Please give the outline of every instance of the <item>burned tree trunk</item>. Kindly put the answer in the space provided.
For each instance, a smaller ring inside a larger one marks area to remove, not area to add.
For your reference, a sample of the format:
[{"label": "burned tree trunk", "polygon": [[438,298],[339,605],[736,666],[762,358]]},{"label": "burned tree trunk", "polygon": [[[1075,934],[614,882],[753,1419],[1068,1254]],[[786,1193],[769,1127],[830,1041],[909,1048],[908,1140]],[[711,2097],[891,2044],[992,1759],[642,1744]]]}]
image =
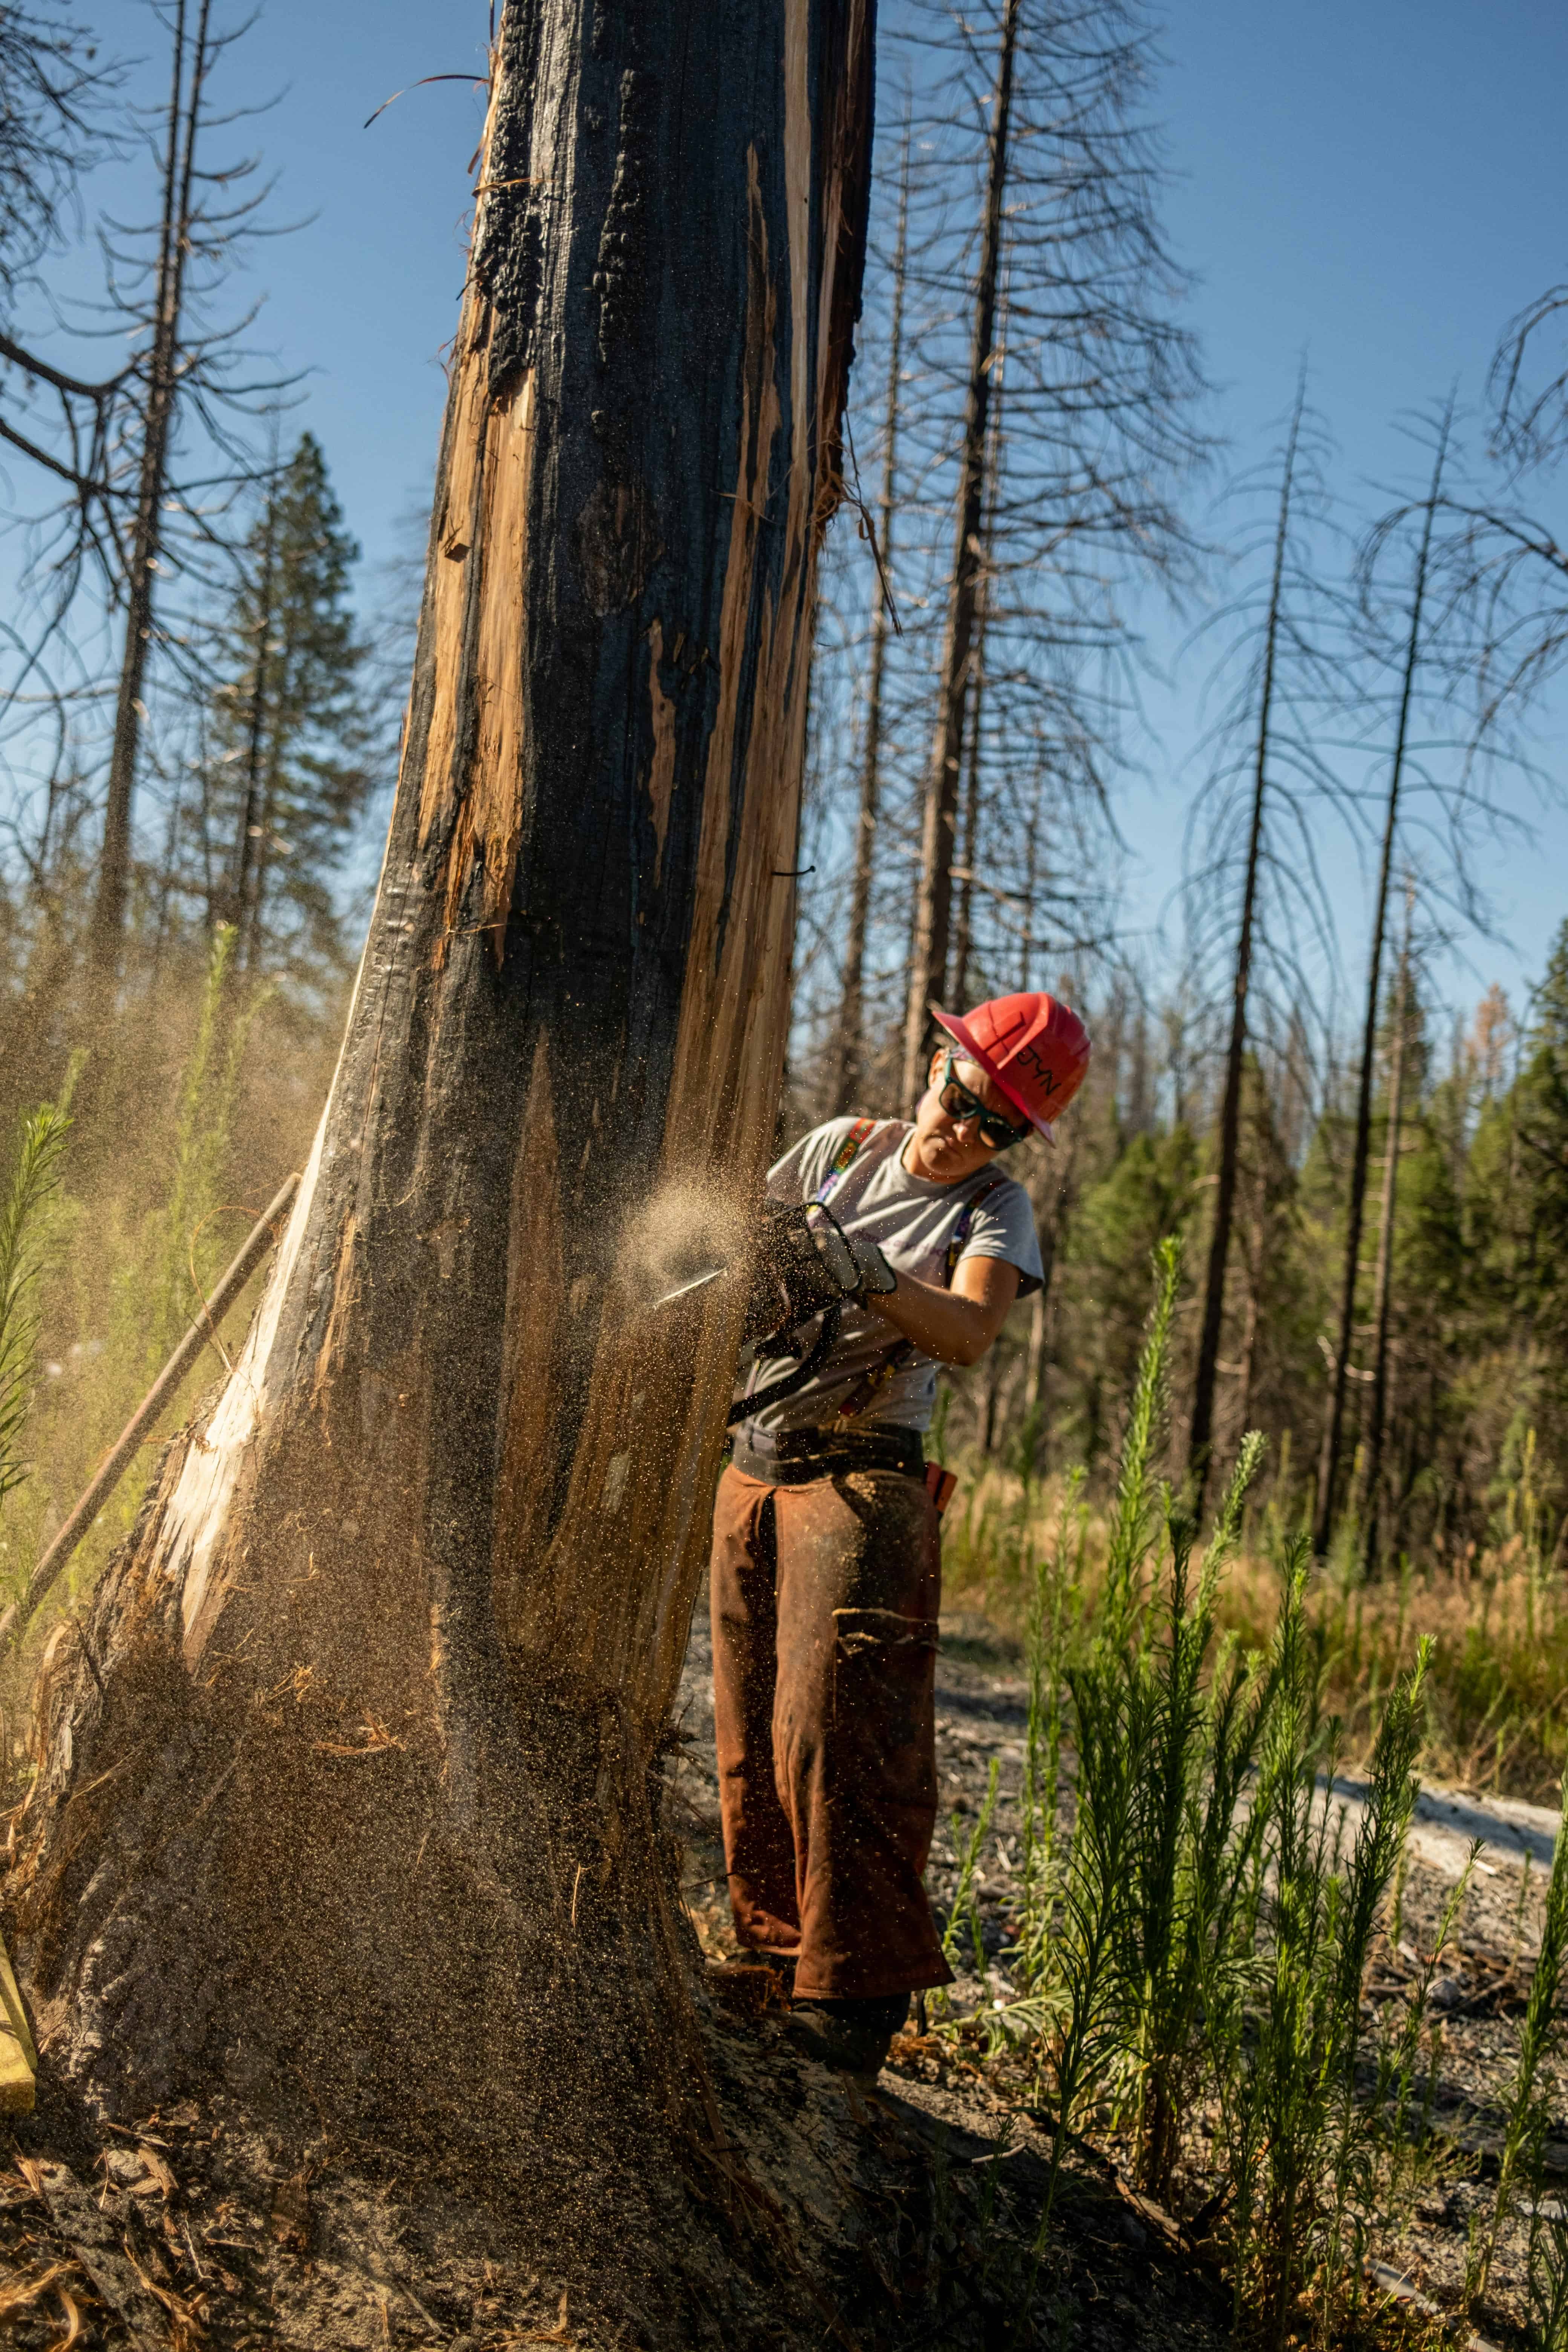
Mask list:
[{"label": "burned tree trunk", "polygon": [[1333,1374],[1321,1447],[1314,1528],[1315,1549],[1326,1554],[1332,1534],[1359,1282],[1362,1237],[1370,1159],[1373,1082],[1381,1003],[1381,977],[1394,852],[1422,635],[1435,520],[1439,501],[1452,413],[1450,405],[1436,444],[1431,486],[1425,506],[1416,557],[1375,893],[1352,1165],[1347,1200],[1345,1251]]},{"label": "burned tree trunk", "polygon": [[114,2112],[215,2083],[253,2104],[308,2095],[334,2130],[475,2153],[508,2180],[574,2178],[563,2227],[581,2233],[584,2200],[664,2193],[639,2132],[692,2130],[681,1978],[648,1791],[700,1571],[742,1303],[739,1279],[655,1316],[654,1293],[726,1251],[764,1161],[780,1081],[817,542],[839,493],[838,429],[858,298],[871,134],[871,0],[786,0],[774,11],[688,0],[611,12],[584,0],[509,0],[499,34],[467,302],[454,352],[403,769],[377,902],[331,1093],[271,1281],[236,1372],[206,1419],[178,1442],[40,1707],[41,1770],[20,1830],[7,1911],[56,2066]]},{"label": "burned tree trunk", "polygon": [[[279,484],[276,472],[268,484],[261,540],[255,578],[255,650],[243,746],[244,786],[232,868],[233,879],[226,914],[239,933],[244,948],[258,928],[259,893],[253,893],[253,881],[260,864],[259,846],[263,839],[264,740],[266,734],[277,566],[276,549]],[[257,897],[257,920],[247,924],[253,896]]]},{"label": "burned tree trunk", "polygon": [[1377,1567],[1383,1457],[1387,1419],[1393,1267],[1406,1051],[1410,1020],[1410,901],[1407,894],[1405,934],[1401,951],[1395,1003],[1373,1300],[1373,1368],[1366,1441],[1361,1476],[1360,1515],[1364,1531],[1364,1558],[1369,1569]]}]

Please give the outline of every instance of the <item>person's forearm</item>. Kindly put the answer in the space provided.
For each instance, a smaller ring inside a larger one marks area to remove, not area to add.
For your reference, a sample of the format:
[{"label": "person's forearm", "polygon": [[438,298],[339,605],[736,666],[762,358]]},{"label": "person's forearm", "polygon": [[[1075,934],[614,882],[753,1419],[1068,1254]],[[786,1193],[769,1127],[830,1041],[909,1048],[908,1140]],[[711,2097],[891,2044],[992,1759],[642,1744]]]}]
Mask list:
[{"label": "person's forearm", "polygon": [[895,1292],[867,1299],[867,1305],[932,1359],[958,1367],[977,1363],[987,1351],[1006,1315],[1005,1304],[999,1313],[992,1303],[968,1298],[957,1292],[931,1286],[900,1270]]}]

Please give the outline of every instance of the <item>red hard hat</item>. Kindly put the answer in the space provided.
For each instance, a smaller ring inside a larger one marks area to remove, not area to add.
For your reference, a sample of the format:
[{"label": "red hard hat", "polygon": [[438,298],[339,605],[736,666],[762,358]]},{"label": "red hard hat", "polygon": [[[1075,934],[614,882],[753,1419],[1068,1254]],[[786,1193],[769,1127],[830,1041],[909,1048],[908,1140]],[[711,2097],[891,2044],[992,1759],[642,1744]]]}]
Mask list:
[{"label": "red hard hat", "polygon": [[1040,1134],[1050,1140],[1052,1124],[1080,1086],[1089,1062],[1092,1044],[1081,1021],[1070,1007],[1045,992],[1026,992],[987,1001],[963,1016],[950,1014],[932,1005],[931,1015]]}]

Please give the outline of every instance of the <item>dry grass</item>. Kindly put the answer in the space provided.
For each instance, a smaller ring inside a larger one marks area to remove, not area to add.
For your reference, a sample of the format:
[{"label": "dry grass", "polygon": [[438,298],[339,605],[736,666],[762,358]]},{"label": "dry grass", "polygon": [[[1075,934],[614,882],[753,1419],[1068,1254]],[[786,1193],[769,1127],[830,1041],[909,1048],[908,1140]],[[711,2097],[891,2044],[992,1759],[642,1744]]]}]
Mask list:
[{"label": "dry grass", "polygon": [[[331,1077],[330,1031],[214,967],[170,976],[124,1006],[94,1053],[69,1047],[70,1024],[60,1022],[58,1038],[6,1035],[15,1055],[0,1080],[0,1177],[13,1157],[17,1118],[46,1097],[65,1101],[69,1116],[58,1187],[44,1208],[37,1252],[43,1262],[35,1388],[18,1448],[29,1469],[0,1510],[0,1607],[15,1596],[286,1171],[301,1164]],[[12,1719],[4,1735],[15,1764],[26,1683],[53,1624],[84,1602],[110,1554],[132,1524],[161,1445],[226,1369],[266,1276],[262,1269],[230,1312],[220,1349],[208,1347],[143,1443],[37,1622],[23,1659],[11,1664],[0,1706]]]},{"label": "dry grass", "polygon": [[[1568,1596],[1562,1576],[1544,1577],[1524,1559],[1519,1538],[1466,1567],[1407,1566],[1397,1576],[1363,1583],[1323,1574],[1313,1594],[1312,1619],[1324,1644],[1330,1701],[1344,1720],[1351,1748],[1364,1755],[1381,1701],[1397,1674],[1410,1667],[1421,1639],[1431,1641],[1425,1775],[1455,1787],[1554,1803],[1568,1747]],[[1277,1616],[1279,1580],[1269,1559],[1254,1553],[1238,1564],[1231,1581],[1227,1615],[1248,1638],[1258,1638]]]},{"label": "dry grass", "polygon": [[[1568,1751],[1568,1579],[1543,1568],[1522,1534],[1458,1566],[1429,1561],[1406,1563],[1399,1573],[1367,1580],[1331,1562],[1313,1570],[1308,1621],[1324,1650],[1326,1696],[1344,1725],[1346,1761],[1364,1762],[1389,1687],[1414,1662],[1420,1641],[1429,1639],[1428,1736],[1422,1766],[1424,1778],[1458,1788],[1554,1804]],[[1007,1636],[1023,1641],[1029,1562],[1044,1546],[1059,1507],[1063,1483],[1054,1479],[1029,1486],[994,1464],[981,1463],[966,1473],[949,1514],[944,1537],[944,1608],[978,1610]],[[1219,1622],[1254,1646],[1265,1648],[1278,1622],[1283,1583],[1279,1564],[1288,1532],[1265,1513],[1256,1517],[1225,1588]],[[1093,1511],[1088,1522],[1083,1580],[1085,1605],[1092,1612],[1103,1583],[1108,1532],[1104,1513]]]}]

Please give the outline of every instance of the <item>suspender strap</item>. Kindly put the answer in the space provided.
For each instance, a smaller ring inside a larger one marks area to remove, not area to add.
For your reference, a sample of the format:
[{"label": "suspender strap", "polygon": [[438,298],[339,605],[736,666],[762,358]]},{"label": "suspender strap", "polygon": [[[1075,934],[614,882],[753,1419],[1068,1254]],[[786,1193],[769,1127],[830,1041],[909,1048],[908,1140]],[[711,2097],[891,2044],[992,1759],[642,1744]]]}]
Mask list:
[{"label": "suspender strap", "polygon": [[973,1231],[976,1217],[984,1202],[1008,1180],[1001,1172],[993,1172],[964,1203],[949,1241],[945,1264],[945,1283],[950,1288],[953,1274]]},{"label": "suspender strap", "polygon": [[875,1130],[878,1121],[863,1118],[856,1120],[836,1151],[825,1178],[813,1198],[817,1203],[825,1202],[839,1180],[852,1164],[866,1141]]}]

